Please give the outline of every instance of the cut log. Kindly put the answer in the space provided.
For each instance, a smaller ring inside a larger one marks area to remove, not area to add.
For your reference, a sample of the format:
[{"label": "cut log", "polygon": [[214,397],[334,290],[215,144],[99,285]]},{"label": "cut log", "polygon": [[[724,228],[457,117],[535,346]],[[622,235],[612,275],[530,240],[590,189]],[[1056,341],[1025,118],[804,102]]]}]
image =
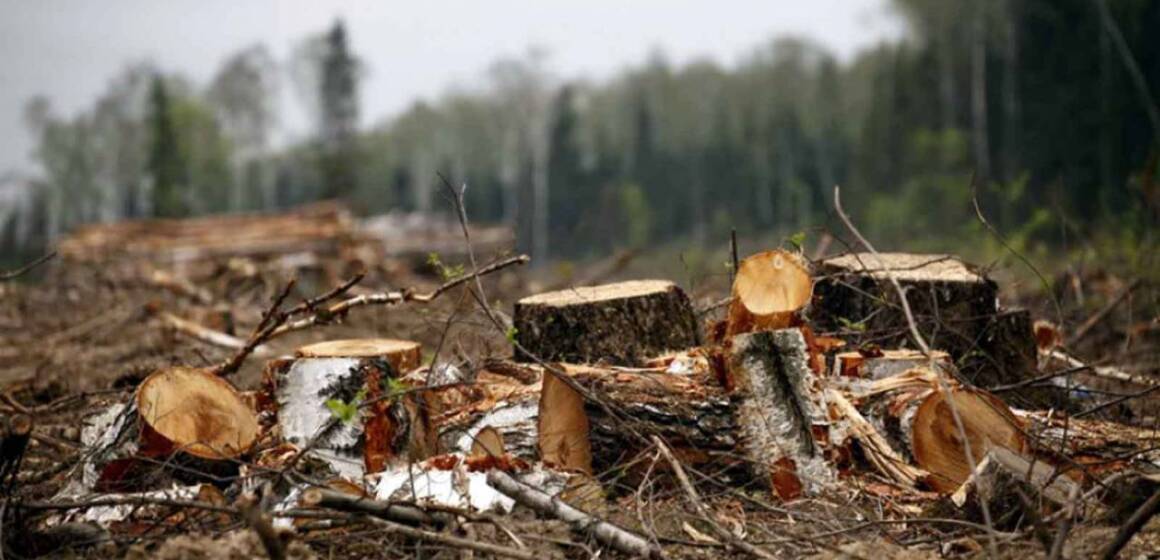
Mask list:
[{"label": "cut log", "polygon": [[838,331],[853,325],[862,325],[864,331],[883,347],[897,347],[907,344],[910,337],[906,318],[890,280],[892,274],[907,292],[908,301],[918,327],[932,347],[947,350],[955,360],[974,349],[976,338],[985,323],[997,310],[997,285],[971,266],[953,256],[900,253],[857,253],[830,258],[819,262],[813,317],[820,331]]},{"label": "cut log", "polygon": [[809,365],[809,352],[800,329],[783,329],[775,331],[762,331],[733,337],[729,365],[729,372],[737,391],[739,401],[735,412],[745,454],[756,479],[766,484],[781,498],[787,500],[806,494],[813,494],[833,481],[835,475],[824,459],[823,451],[815,439],[815,433],[825,433],[828,425],[821,386]]},{"label": "cut log", "polygon": [[546,377],[540,405],[541,428],[540,439],[545,463],[563,465],[576,471],[601,473],[636,466],[642,473],[650,462],[643,454],[650,445],[647,436],[656,435],[663,438],[684,463],[726,476],[745,475],[737,450],[736,429],[731,398],[709,372],[700,372],[689,375],[668,374],[661,370],[625,370],[561,364],[569,378],[595,397],[592,401],[585,399],[567,384],[550,374]]},{"label": "cut log", "polygon": [[775,250],[752,255],[740,262],[732,289],[732,301],[729,308],[726,330],[727,336],[760,330],[774,330],[789,327],[795,315],[808,304],[812,296],[813,282],[806,266],[800,256],[785,251]]},{"label": "cut log", "polygon": [[[515,305],[514,322],[516,340],[523,349],[542,360],[578,363],[606,363],[620,365],[639,365],[650,357],[696,345],[699,338],[695,316],[686,294],[672,282],[659,280],[641,280],[591,287],[584,287],[540,294],[522,299]],[[517,359],[530,361],[531,357],[518,351]]]},{"label": "cut log", "polygon": [[[407,392],[396,399],[390,396],[409,387],[402,375],[420,365],[420,345],[414,342],[386,339],[359,339],[322,342],[300,348],[295,359],[268,362],[263,381],[263,408],[273,411],[275,424],[286,441],[299,446],[311,446],[310,453],[324,459],[342,476],[358,480],[365,474],[380,471],[393,461],[424,458],[437,452],[437,435],[431,419],[436,410],[437,401],[427,391]],[[343,421],[331,422],[337,416]]]},{"label": "cut log", "polygon": [[[914,369],[899,375],[875,381],[855,394],[866,398],[860,409],[890,442],[895,450],[900,451],[916,466],[930,473],[929,484],[933,490],[946,493],[953,492],[967,479],[977,463],[993,448],[1002,447],[1022,454],[1028,446],[1019,421],[1002,401],[988,392],[961,386],[949,380],[946,393],[941,389],[934,372],[924,369]],[[952,411],[952,404],[962,424],[974,463],[968,462],[966,447]]]}]

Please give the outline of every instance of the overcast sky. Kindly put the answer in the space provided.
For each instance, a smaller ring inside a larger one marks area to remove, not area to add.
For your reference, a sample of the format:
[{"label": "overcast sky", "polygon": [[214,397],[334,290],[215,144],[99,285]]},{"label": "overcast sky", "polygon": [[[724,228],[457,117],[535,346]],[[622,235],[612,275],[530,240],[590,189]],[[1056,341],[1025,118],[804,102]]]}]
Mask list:
[{"label": "overcast sky", "polygon": [[[626,66],[643,62],[651,51],[661,49],[675,63],[705,57],[729,65],[775,35],[793,34],[815,39],[846,61],[860,49],[901,33],[900,25],[882,0],[707,0],[583,0],[574,2],[495,0],[448,2],[435,1],[209,0],[0,0],[0,174],[9,169],[35,170],[28,155],[32,145],[21,120],[24,101],[37,94],[47,95],[58,113],[72,114],[87,107],[121,68],[131,61],[149,60],[204,84],[227,55],[248,45],[264,43],[281,62],[304,36],[324,30],[337,16],[346,20],[355,51],[370,69],[362,90],[363,123],[374,123],[406,108],[415,98],[434,97],[452,85],[472,86],[495,58],[524,54],[533,45],[548,49],[551,71],[565,77],[607,78]],[[283,103],[285,135],[302,133],[301,113]]]}]

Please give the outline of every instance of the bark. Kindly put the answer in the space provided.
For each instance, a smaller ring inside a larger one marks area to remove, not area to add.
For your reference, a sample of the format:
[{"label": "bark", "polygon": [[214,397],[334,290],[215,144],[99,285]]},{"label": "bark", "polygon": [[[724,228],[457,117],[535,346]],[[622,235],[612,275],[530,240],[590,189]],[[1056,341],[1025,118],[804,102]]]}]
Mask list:
[{"label": "bark", "polygon": [[[268,362],[264,375],[261,403],[267,422],[276,425],[287,442],[300,446],[311,446],[311,454],[323,459],[342,476],[359,479],[366,473],[379,472],[395,461],[424,458],[437,453],[437,435],[431,418],[437,411],[437,400],[427,391],[409,392],[393,399],[390,392],[410,387],[402,375],[419,365],[420,347],[418,343],[385,339],[363,339],[325,342],[300,348],[295,359]],[[332,422],[339,408],[366,403],[348,421]]]},{"label": "bark", "polygon": [[906,317],[888,275],[893,274],[907,293],[907,298],[918,328],[933,348],[944,350],[956,361],[978,349],[978,338],[989,320],[997,311],[997,284],[954,256],[899,253],[882,253],[878,257],[867,252],[826,259],[819,264],[812,317],[819,331],[837,331],[861,324],[865,336],[884,348],[906,347],[910,343]]},{"label": "bark", "polygon": [[[577,433],[590,444],[591,472],[602,473],[628,465],[647,466],[649,460],[640,456],[650,444],[647,436],[656,435],[662,438],[685,463],[698,467],[712,466],[712,470],[738,471],[736,428],[731,398],[710,374],[679,375],[667,374],[662,371],[629,371],[604,368],[564,365],[567,375],[595,399],[560,398],[554,393],[575,391],[562,382],[547,382],[541,402],[540,418],[558,418],[554,434]],[[542,448],[555,449],[547,436],[552,433],[541,430]]]},{"label": "bark", "polygon": [[436,422],[439,427],[441,449],[468,454],[472,453],[481,432],[492,429],[500,440],[506,453],[529,462],[539,460],[538,419],[541,388],[539,367],[522,367],[520,374],[531,372],[536,376],[531,383],[525,384],[506,376],[498,375],[487,370],[480,372],[472,387],[446,389],[441,392],[443,411]]},{"label": "bark", "polygon": [[833,473],[824,459],[821,447],[815,440],[814,432],[825,433],[827,423],[824,400],[818,380],[809,365],[809,352],[800,329],[785,329],[777,331],[764,331],[733,337],[729,360],[729,372],[738,395],[735,413],[743,450],[755,478],[768,486],[782,499],[793,499],[804,494],[813,494],[833,481]]},{"label": "bark", "polygon": [[[680,288],[668,281],[649,280],[585,287],[541,294],[522,299],[515,305],[514,322],[516,340],[523,349],[542,360],[576,363],[591,363],[602,362],[620,365],[638,365],[650,357],[696,345],[699,339],[696,321],[688,298]],[[518,351],[517,359],[530,360],[529,356]]]},{"label": "bark", "polygon": [[[931,359],[916,350],[883,350],[875,353],[866,353],[858,351],[842,352],[835,355],[833,372],[835,376],[875,380],[894,376],[915,368],[928,366]],[[949,356],[945,352],[934,351],[935,362],[949,372],[952,366]]]}]

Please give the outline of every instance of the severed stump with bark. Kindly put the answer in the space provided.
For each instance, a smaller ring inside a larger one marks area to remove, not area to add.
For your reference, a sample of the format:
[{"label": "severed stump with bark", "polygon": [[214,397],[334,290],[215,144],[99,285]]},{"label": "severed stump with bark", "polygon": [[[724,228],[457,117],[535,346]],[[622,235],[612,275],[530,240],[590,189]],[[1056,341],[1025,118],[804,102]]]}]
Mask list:
[{"label": "severed stump with bark", "polygon": [[514,315],[515,338],[523,350],[517,352],[517,359],[528,361],[534,356],[542,360],[576,363],[605,363],[619,365],[641,365],[646,359],[672,351],[695,346],[699,339],[696,319],[687,295],[672,282],[660,280],[638,280],[591,287],[581,287],[539,294],[521,299],[515,304]]},{"label": "severed stump with bark", "polygon": [[86,459],[82,471],[82,484],[87,489],[114,491],[137,489],[148,485],[160,476],[168,476],[185,482],[232,475],[237,472],[237,459],[250,451],[259,436],[259,424],[255,412],[231,383],[203,369],[170,367],[158,371],[145,378],[129,403],[114,405],[101,414],[86,420],[87,439],[92,441],[93,451]]},{"label": "severed stump with bark", "polygon": [[416,342],[388,339],[354,339],[322,342],[299,348],[295,358],[271,360],[264,371],[263,386],[259,399],[265,422],[278,430],[282,438],[298,447],[310,446],[310,454],[321,458],[342,476],[359,480],[364,474],[381,471],[396,460],[421,459],[437,453],[437,433],[431,420],[437,406],[434,398],[426,391],[408,392],[410,385],[402,379],[405,373],[419,367],[421,346]]},{"label": "severed stump with bark", "polygon": [[789,500],[808,494],[813,494],[833,481],[834,475],[815,436],[826,432],[828,423],[820,381],[810,366],[808,348],[800,329],[784,329],[775,331],[761,331],[732,337],[728,366],[729,374],[736,389],[736,419],[746,456],[755,479],[767,485],[780,499]]},{"label": "severed stump with bark", "polygon": [[900,347],[910,342],[906,318],[890,280],[892,274],[905,290],[918,327],[933,347],[947,350],[955,359],[970,351],[984,322],[997,312],[997,285],[972,266],[951,255],[896,253],[854,253],[826,259],[818,263],[814,303],[814,318],[820,330],[838,331],[855,324],[873,335],[876,343],[884,347]]}]

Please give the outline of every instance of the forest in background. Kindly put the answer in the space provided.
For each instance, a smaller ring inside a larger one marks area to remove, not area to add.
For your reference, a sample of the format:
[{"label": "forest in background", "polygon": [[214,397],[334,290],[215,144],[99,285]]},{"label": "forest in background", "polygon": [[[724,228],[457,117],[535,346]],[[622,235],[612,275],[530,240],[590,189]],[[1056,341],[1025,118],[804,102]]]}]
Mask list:
[{"label": "forest in background", "polygon": [[[822,46],[799,38],[775,38],[732,66],[701,61],[675,66],[661,53],[607,81],[576,81],[552,74],[549,56],[538,51],[492,64],[483,83],[420,102],[384,122],[360,129],[359,79],[365,70],[340,21],[301,44],[289,61],[276,61],[263,46],[248,47],[224,61],[213,80],[203,85],[147,62],[129,66],[87,112],[68,118],[56,114],[47,98],[29,100],[25,119],[36,136],[39,175],[26,181],[27,196],[0,209],[0,254],[35,253],[77,224],[133,218],[279,209],[326,198],[344,199],[363,216],[391,211],[447,212],[437,173],[465,184],[472,220],[513,224],[521,247],[538,260],[584,258],[627,247],[645,247],[675,240],[694,246],[722,241],[733,227],[745,235],[787,235],[827,224],[833,184],[842,185],[844,203],[871,236],[900,248],[929,248],[942,240],[960,243],[979,227],[971,202],[973,174],[986,215],[1022,250],[1043,251],[1081,239],[1106,238],[1130,255],[1154,245],[1160,195],[1156,174],[1160,124],[1154,92],[1160,91],[1160,3],[1148,0],[986,0],[976,1],[895,0],[892,4],[909,26],[904,40],[879,45],[842,64]],[[290,87],[310,110],[315,132],[311,139],[280,147],[274,142],[279,88]]]}]

